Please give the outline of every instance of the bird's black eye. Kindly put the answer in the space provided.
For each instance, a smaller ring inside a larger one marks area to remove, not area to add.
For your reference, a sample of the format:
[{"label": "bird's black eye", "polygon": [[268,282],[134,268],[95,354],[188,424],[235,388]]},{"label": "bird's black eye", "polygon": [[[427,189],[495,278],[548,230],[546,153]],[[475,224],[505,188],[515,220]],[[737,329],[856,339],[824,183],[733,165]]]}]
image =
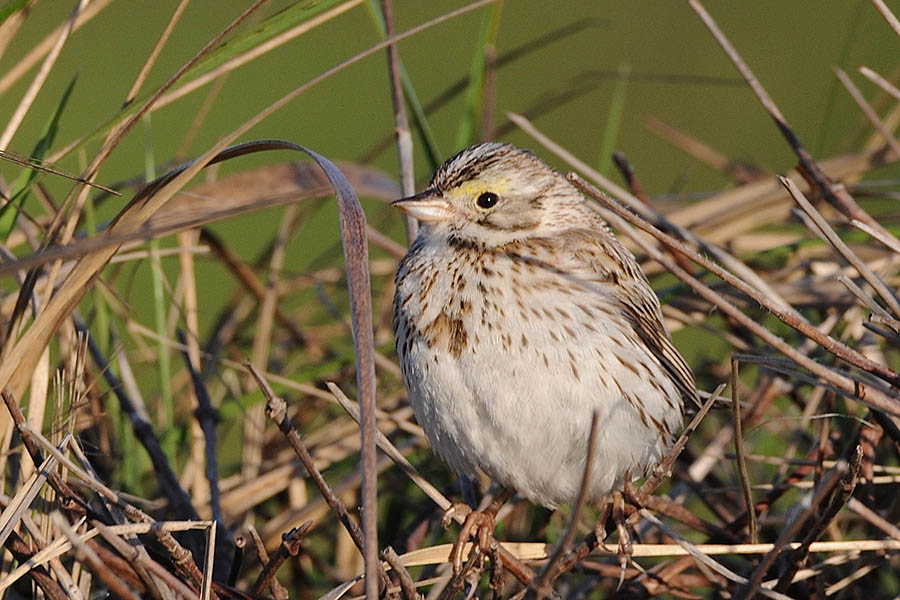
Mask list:
[{"label": "bird's black eye", "polygon": [[476,201],[477,206],[482,209],[489,209],[496,205],[499,199],[496,193],[490,192],[484,192],[480,194]]}]

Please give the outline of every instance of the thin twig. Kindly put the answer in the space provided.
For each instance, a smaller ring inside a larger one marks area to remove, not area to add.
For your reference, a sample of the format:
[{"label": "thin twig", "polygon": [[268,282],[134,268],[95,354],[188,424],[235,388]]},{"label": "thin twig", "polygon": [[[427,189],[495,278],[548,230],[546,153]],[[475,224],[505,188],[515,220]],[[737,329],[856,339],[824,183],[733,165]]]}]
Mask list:
[{"label": "thin twig", "polygon": [[93,573],[99,577],[109,588],[111,593],[124,600],[139,600],[138,596],[132,592],[131,588],[108,568],[88,545],[80,539],[75,531],[58,511],[54,511],[50,516],[54,526],[61,531],[69,540],[76,552],[77,557],[87,563]]},{"label": "thin twig", "polygon": [[182,0],[172,13],[164,29],[144,63],[130,90],[126,95],[123,105],[123,107],[127,107],[135,98],[153,66],[188,4],[189,0]]},{"label": "thin twig", "polygon": [[417,592],[414,581],[398,555],[392,547],[389,546],[382,551],[382,556],[391,567],[392,571],[397,575],[402,593],[405,600],[423,600],[423,596]]},{"label": "thin twig", "polygon": [[732,389],[732,416],[734,432],[733,437],[738,471],[745,502],[745,507],[748,518],[748,527],[750,543],[758,543],[758,535],[756,514],[753,501],[750,482],[744,453],[739,393],[738,360],[732,357],[731,364],[732,377],[731,381]]},{"label": "thin twig", "polygon": [[832,491],[838,483],[846,466],[845,462],[841,461],[828,475],[820,484],[801,514],[795,517],[782,531],[773,547],[762,559],[747,582],[735,596],[739,600],[750,600],[758,590],[763,578],[782,550],[806,522],[813,512],[819,510],[824,501],[829,497]]},{"label": "thin twig", "polygon": [[881,88],[884,91],[898,100],[900,100],[900,90],[879,74],[868,67],[864,66],[860,66],[858,69],[859,72]]},{"label": "thin twig", "polygon": [[[900,383],[900,379],[893,371],[816,329],[793,311],[784,311],[775,306],[763,295],[679,241],[661,231],[624,208],[598,191],[576,174],[571,174],[567,177],[585,193],[598,200],[622,219],[622,223],[629,222],[669,246],[680,250],[695,262],[702,265],[734,287],[749,295],[785,323],[791,326],[843,360],[895,384]],[[683,270],[673,261],[636,236],[635,241],[656,260],[664,265],[668,271],[686,283],[699,295],[758,336],[776,349],[819,377],[834,385],[844,393],[876,408],[900,416],[900,398],[895,397],[891,391],[855,381],[822,366],[746,315],[707,286]]]},{"label": "thin twig", "polygon": [[[859,207],[855,200],[842,185],[834,185],[802,144],[777,106],[720,28],[698,0],[689,0],[689,4],[693,8],[763,105],[798,158],[800,172],[811,180],[829,203],[834,206],[850,219],[856,219],[864,222],[888,238],[896,238],[884,227]],[[873,0],[874,3],[882,0]]]},{"label": "thin twig", "polygon": [[[376,429],[376,442],[389,458],[403,470],[411,480],[423,490],[443,511],[447,511],[453,504],[428,481],[424,479],[392,443]],[[534,572],[501,545],[499,551],[504,567],[508,570],[522,583],[527,586],[534,576]],[[360,420],[358,405],[349,400],[335,384],[328,382],[327,384],[334,397],[358,424]],[[453,517],[456,522],[462,523],[464,519],[458,511]]]},{"label": "thin twig", "polygon": [[[48,571],[42,566],[37,565],[28,569],[28,574],[32,580],[50,600],[68,600],[70,597]],[[6,541],[4,546],[19,564],[28,564],[35,556],[33,544],[26,543],[15,531],[10,536]],[[5,579],[10,579],[12,575],[8,575]]]},{"label": "thin twig", "polygon": [[[266,411],[267,416],[276,424],[297,455],[312,480],[328,504],[338,517],[340,521],[361,553],[365,552],[365,536],[341,500],[337,498],[324,478],[317,468],[312,458],[287,414],[285,401],[276,395],[267,381],[257,368],[249,362],[243,363],[257,382],[267,400]],[[375,561],[378,566],[378,575],[384,587],[389,586],[389,581],[379,561]]]},{"label": "thin twig", "polygon": [[[413,144],[406,109],[405,99],[400,74],[400,62],[396,43],[391,43],[386,47],[392,99],[394,111],[395,129],[394,133],[396,138],[400,173],[401,189],[403,197],[412,196],[415,192],[415,177],[413,157]],[[390,39],[394,37],[394,27],[391,0],[381,0],[382,11],[385,25],[386,36]],[[414,217],[406,214],[405,219],[408,243],[412,243],[417,234],[418,223]]]},{"label": "thin twig", "polygon": [[802,210],[812,219],[818,229],[837,253],[850,263],[865,280],[877,291],[879,295],[897,316],[900,316],[900,304],[893,291],[889,289],[866,263],[860,259],[834,231],[818,210],[810,203],[792,180],[783,176],[779,176],[779,180]]},{"label": "thin twig", "polygon": [[87,337],[90,354],[119,403],[121,410],[128,418],[135,436],[141,443],[149,456],[163,493],[169,501],[173,514],[179,519],[201,520],[188,495],[181,485],[146,415],[137,410],[135,404],[128,395],[124,387],[108,365],[102,351],[83,323],[76,321],[76,328],[84,332]]},{"label": "thin twig", "polygon": [[882,0],[871,0],[878,11],[898,36],[900,36],[900,21],[887,6]]},{"label": "thin twig", "polygon": [[819,538],[851,496],[856,485],[859,473],[862,456],[862,449],[858,444],[846,471],[841,478],[838,489],[832,496],[828,506],[820,515],[816,521],[808,530],[799,548],[793,550],[786,570],[781,576],[774,589],[781,591],[785,591],[793,579],[794,574],[805,562],[809,554],[810,545]]},{"label": "thin twig", "polygon": [[[248,528],[248,532],[253,540],[255,551],[261,567],[269,563],[270,558],[263,541],[256,528],[251,524]],[[289,598],[289,592],[281,584],[276,577],[272,577],[269,582],[269,590],[273,597],[277,599],[285,599]]]},{"label": "thin twig", "polygon": [[[308,521],[299,527],[285,533],[282,537],[282,543],[266,562],[251,589],[251,594],[262,595],[266,588],[270,586],[275,579],[275,575],[280,567],[288,558],[297,556],[301,549],[302,541],[313,525],[312,521]],[[277,588],[273,588],[273,596],[278,597],[276,593]]]},{"label": "thin twig", "polygon": [[720,563],[712,559],[698,547],[685,539],[663,523],[645,508],[640,510],[641,515],[677,542],[691,556],[701,563],[709,567],[729,580],[747,585],[753,594],[759,593],[777,600],[791,600],[786,595],[760,587],[759,582],[754,585],[745,578],[738,575]]},{"label": "thin twig", "polygon": [[876,130],[879,132],[896,156],[900,157],[900,143],[893,136],[891,132],[880,119],[878,115],[846,73],[839,67],[835,66],[833,68],[836,75],[857,105]]},{"label": "thin twig", "polygon": [[841,283],[872,312],[871,318],[891,327],[895,333],[900,332],[900,321],[889,314],[884,308],[877,304],[873,298],[859,287],[854,281],[845,275],[841,274],[837,276],[837,280]]},{"label": "thin twig", "polygon": [[571,515],[569,525],[563,538],[559,543],[548,561],[528,586],[528,591],[525,595],[525,599],[534,598],[541,600],[549,593],[548,585],[553,579],[557,567],[575,536],[587,498],[590,488],[592,470],[596,448],[596,438],[598,430],[599,415],[596,409],[592,416],[585,466],[579,494]]}]

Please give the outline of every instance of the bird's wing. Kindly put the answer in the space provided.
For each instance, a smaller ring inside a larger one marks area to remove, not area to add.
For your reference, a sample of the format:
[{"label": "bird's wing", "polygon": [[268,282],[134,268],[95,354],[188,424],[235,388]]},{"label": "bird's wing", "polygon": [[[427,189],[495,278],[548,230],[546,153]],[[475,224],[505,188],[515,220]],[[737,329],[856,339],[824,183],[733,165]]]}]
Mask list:
[{"label": "bird's wing", "polygon": [[693,373],[675,346],[664,323],[658,298],[649,283],[633,255],[603,225],[602,229],[580,229],[572,232],[580,243],[574,243],[569,239],[568,247],[573,256],[576,269],[585,271],[573,274],[602,285],[604,289],[618,300],[639,337],[652,355],[656,356],[686,401],[700,405]]}]

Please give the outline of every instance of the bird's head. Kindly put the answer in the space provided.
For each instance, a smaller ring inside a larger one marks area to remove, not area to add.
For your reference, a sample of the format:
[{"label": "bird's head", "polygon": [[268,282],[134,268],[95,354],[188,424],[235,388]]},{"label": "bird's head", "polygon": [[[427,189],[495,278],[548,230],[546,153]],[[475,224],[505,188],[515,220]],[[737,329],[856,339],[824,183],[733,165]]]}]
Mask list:
[{"label": "bird's head", "polygon": [[459,152],[438,168],[426,190],[411,197],[398,200],[391,203],[425,224],[421,235],[448,233],[486,245],[497,245],[526,237],[551,234],[557,228],[576,225],[586,209],[581,194],[559,173],[529,151],[507,144],[492,142],[472,146]]}]

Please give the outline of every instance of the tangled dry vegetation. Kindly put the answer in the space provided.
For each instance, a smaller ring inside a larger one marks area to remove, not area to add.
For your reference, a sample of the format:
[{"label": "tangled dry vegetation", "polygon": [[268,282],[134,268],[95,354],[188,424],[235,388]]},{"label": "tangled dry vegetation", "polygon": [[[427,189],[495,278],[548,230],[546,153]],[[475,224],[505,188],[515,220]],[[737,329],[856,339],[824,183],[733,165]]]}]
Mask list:
[{"label": "tangled dry vegetation", "polygon": [[[303,85],[187,164],[142,187],[126,182],[112,187],[131,200],[100,233],[75,240],[76,225],[115,191],[87,185],[127,131],[161,99],[183,88],[182,76],[232,31],[227,29],[164,86],[137,101],[140,77],[122,112],[104,132],[102,147],[64,200],[48,196],[34,178],[48,166],[26,159],[21,179],[3,186],[3,341],[0,370],[3,485],[0,542],[4,548],[0,587],[9,597],[86,598],[107,592],[121,598],[338,598],[381,593],[396,597],[595,597],[602,595],[701,597],[890,597],[899,593],[900,378],[896,371],[900,341],[900,246],[895,193],[871,182],[873,172],[900,157],[893,131],[900,120],[900,91],[869,69],[862,72],[887,94],[873,109],[842,71],[838,74],[876,132],[854,153],[815,161],[698,1],[692,5],[751,86],[797,156],[797,168],[783,178],[730,160],[684,132],[656,120],[649,124],[659,135],[735,180],[731,188],[689,204],[648,200],[625,157],[616,158],[628,188],[617,187],[553,143],[521,115],[482,130],[488,136],[514,126],[529,134],[542,155],[554,156],[580,174],[571,176],[637,253],[664,302],[666,319],[693,363],[706,403],[657,474],[627,491],[625,506],[567,507],[554,513],[514,500],[501,509],[494,548],[487,557],[473,552],[456,578],[446,563],[455,526],[444,532],[440,515],[457,496],[449,470],[433,457],[408,405],[391,348],[390,309],[393,271],[405,248],[389,236],[400,220],[382,202],[369,204],[367,225],[356,196],[386,201],[413,189],[410,125],[401,101],[396,110],[403,185],[363,163],[334,165],[326,159],[258,168],[189,188],[189,180],[208,164],[255,152],[303,148],[272,140],[229,147],[235,139],[322,78]],[[260,256],[247,263],[207,226],[210,222],[284,204],[277,233]],[[285,249],[337,192],[342,243],[320,245],[304,273],[284,272]],[[163,301],[155,316],[135,314],[119,291],[131,260],[159,262],[171,254],[177,271],[152,271]],[[216,262],[240,284],[209,331],[198,331],[197,311],[204,298],[194,275],[197,257]],[[633,559],[619,572],[613,511],[632,529]],[[390,50],[395,99],[404,96],[393,45],[380,44],[366,54]],[[0,40],[12,38],[28,10],[19,10],[0,24]],[[63,26],[34,61],[50,61],[69,33]],[[33,194],[42,208],[13,217],[22,194]],[[476,97],[490,111],[490,59]],[[50,153],[51,133],[35,158],[61,159],[70,149]],[[149,398],[147,373],[162,376],[163,390]],[[177,233],[177,245],[165,248],[147,241]],[[604,544],[593,531],[597,521],[611,533]],[[391,36],[390,2],[382,2]],[[19,125],[12,116],[2,140]]]}]

